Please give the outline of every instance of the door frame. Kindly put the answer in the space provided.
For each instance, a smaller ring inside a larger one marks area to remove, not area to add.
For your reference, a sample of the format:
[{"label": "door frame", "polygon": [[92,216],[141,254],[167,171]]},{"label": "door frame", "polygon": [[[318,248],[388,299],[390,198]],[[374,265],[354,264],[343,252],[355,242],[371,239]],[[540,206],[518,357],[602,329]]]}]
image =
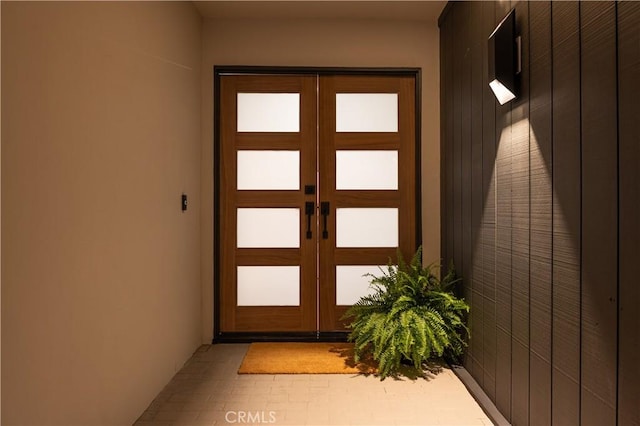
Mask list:
[{"label": "door frame", "polygon": [[264,66],[215,65],[213,70],[214,86],[213,176],[214,200],[213,229],[214,253],[213,260],[214,268],[213,281],[214,330],[213,343],[270,341],[346,341],[347,332],[301,332],[296,333],[286,332],[220,332],[220,289],[221,285],[220,270],[220,216],[219,210],[221,191],[220,185],[221,179],[220,155],[221,151],[220,116],[220,82],[222,76],[228,74],[291,75],[349,75],[372,76],[412,76],[415,80],[415,166],[416,238],[417,246],[422,245],[421,206],[421,68],[374,68],[323,67]]}]

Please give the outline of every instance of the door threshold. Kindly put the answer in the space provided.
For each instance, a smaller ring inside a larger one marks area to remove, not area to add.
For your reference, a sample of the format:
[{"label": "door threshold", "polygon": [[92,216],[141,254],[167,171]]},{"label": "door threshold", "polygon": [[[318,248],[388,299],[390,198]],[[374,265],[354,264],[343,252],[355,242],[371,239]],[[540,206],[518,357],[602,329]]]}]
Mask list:
[{"label": "door threshold", "polygon": [[334,331],[332,332],[241,332],[220,332],[213,340],[212,344],[221,343],[242,343],[265,342],[346,342],[349,332],[345,331]]}]

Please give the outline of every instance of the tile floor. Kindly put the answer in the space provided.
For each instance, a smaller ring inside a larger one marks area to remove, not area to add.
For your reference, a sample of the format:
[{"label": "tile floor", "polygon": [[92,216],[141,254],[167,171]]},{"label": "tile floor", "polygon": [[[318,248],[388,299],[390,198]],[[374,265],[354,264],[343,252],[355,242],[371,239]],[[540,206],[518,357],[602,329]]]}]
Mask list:
[{"label": "tile floor", "polygon": [[189,426],[265,424],[288,425],[493,425],[452,371],[445,369],[427,379],[409,380],[379,379],[372,376],[346,375],[238,375],[237,371],[249,344],[203,345],[159,394],[137,421],[134,426],[158,426],[181,425]]}]

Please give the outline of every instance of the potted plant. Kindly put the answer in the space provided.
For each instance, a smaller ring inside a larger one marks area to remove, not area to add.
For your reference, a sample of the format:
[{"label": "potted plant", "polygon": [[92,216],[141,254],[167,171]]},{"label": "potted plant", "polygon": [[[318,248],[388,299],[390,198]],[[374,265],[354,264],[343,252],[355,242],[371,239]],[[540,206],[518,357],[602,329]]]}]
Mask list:
[{"label": "potted plant", "polygon": [[434,273],[435,265],[421,266],[422,249],[420,247],[408,264],[398,251],[398,266],[392,265],[391,260],[385,270],[381,268],[382,275],[376,276],[369,274],[375,293],[363,297],[346,312],[343,319],[351,319],[349,341],[354,342],[354,358],[357,363],[365,356],[371,356],[378,364],[378,373],[382,379],[390,375],[394,376],[399,374],[401,365],[408,363],[417,369],[422,370],[423,363],[430,359],[443,358],[457,363],[464,350],[469,333],[466,323],[469,306],[464,300],[453,293],[454,287],[459,280],[452,265],[441,280]]}]

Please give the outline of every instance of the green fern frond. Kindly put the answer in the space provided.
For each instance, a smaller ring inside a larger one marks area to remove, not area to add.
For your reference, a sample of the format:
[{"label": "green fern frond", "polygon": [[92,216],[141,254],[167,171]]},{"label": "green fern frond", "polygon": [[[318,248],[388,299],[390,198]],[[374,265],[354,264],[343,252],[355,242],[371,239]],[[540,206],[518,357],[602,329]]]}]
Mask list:
[{"label": "green fern frond", "polygon": [[424,362],[431,358],[444,356],[455,361],[461,357],[467,345],[469,330],[466,324],[469,310],[468,304],[462,299],[456,297],[453,290],[456,284],[460,282],[452,265],[441,281],[433,271],[439,266],[432,264],[422,267],[422,251],[420,247],[407,264],[399,251],[396,266],[390,259],[386,268],[380,268],[381,274],[377,276],[369,274],[370,281],[373,293],[362,298],[347,310],[342,319],[351,318],[349,341],[354,342],[354,357],[357,362],[368,354],[378,362],[378,373],[382,379],[399,373],[402,362],[409,362],[416,368],[420,368]]}]

